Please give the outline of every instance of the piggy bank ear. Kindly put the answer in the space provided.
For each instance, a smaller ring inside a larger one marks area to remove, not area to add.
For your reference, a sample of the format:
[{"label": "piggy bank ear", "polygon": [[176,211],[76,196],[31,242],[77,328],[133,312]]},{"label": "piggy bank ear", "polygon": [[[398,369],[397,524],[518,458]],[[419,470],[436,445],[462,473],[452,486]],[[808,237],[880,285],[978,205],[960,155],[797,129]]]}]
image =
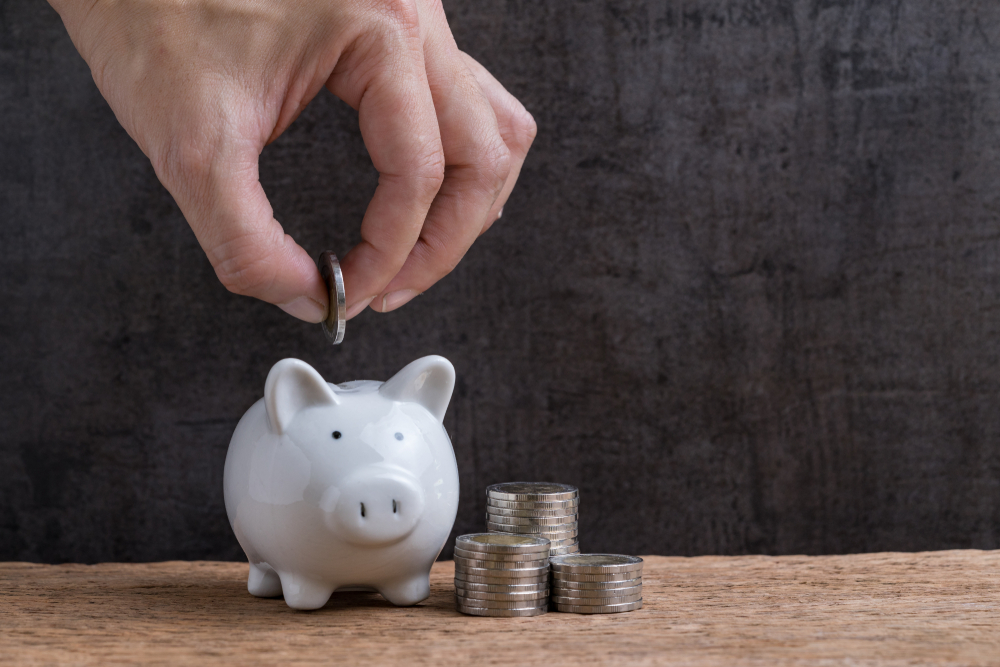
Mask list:
[{"label": "piggy bank ear", "polygon": [[424,406],[438,421],[442,422],[455,385],[455,371],[453,365],[446,359],[439,356],[427,356],[409,364],[381,386],[379,393],[383,396],[392,400],[404,402],[414,402]]},{"label": "piggy bank ear", "polygon": [[330,406],[339,404],[335,394],[315,369],[301,360],[288,358],[280,361],[272,367],[265,384],[265,406],[272,429],[279,434],[283,434],[297,414],[304,409],[316,406]]}]

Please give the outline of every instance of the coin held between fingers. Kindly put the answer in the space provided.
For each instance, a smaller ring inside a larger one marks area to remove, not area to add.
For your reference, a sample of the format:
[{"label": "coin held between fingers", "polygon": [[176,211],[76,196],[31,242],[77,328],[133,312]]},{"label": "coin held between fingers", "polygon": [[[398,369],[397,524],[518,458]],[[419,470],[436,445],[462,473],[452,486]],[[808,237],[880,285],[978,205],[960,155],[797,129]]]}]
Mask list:
[{"label": "coin held between fingers", "polygon": [[331,251],[324,251],[319,258],[319,266],[321,274],[327,286],[329,298],[329,310],[326,318],[322,323],[323,330],[328,340],[335,345],[340,344],[343,340],[346,327],[346,294],[341,267],[335,254]]}]

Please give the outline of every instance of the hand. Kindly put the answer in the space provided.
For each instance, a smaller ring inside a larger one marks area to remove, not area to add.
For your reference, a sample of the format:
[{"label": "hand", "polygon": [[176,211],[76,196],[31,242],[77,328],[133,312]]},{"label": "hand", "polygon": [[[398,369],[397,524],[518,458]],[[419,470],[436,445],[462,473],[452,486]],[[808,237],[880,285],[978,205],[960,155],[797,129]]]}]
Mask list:
[{"label": "hand", "polygon": [[399,307],[449,273],[479,236],[497,219],[513,187],[536,131],[532,117],[482,66],[457,48],[439,0],[51,0],[119,121],[151,161],[157,175],[176,200],[222,282],[230,291],[263,299],[304,320],[318,323],[327,312],[327,291],[310,255],[282,231],[258,179],[258,157],[264,146],[279,137],[323,86],[357,110],[363,139],[381,178],[361,224],[362,241],[342,259],[349,318],[370,305],[383,313]]}]

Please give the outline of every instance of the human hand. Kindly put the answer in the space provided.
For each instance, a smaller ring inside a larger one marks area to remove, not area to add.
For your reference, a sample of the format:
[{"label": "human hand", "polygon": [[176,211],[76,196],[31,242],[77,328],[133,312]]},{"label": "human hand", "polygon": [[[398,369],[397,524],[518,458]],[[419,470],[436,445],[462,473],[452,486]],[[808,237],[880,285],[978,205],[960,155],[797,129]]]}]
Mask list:
[{"label": "human hand", "polygon": [[327,310],[327,290],[310,255],[284,233],[258,180],[258,156],[266,144],[278,138],[323,86],[358,111],[362,137],[381,178],[361,224],[362,241],[342,259],[349,319],[369,305],[382,313],[398,308],[451,271],[476,239],[500,216],[536,132],[533,118],[482,66],[457,48],[439,0],[50,0],[121,124],[149,158],[159,179],[173,196],[224,285],[232,292],[258,297],[309,323],[323,320]]}]

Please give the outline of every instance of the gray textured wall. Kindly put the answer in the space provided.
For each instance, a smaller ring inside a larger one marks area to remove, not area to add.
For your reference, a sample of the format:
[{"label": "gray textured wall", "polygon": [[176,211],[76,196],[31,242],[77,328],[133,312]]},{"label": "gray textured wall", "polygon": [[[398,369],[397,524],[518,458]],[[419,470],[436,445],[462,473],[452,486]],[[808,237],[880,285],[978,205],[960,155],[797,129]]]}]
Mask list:
[{"label": "gray textured wall", "polygon": [[[584,549],[673,554],[830,552],[1000,546],[1000,300],[1000,5],[992,0],[822,0],[446,2],[459,44],[479,59],[536,115],[539,136],[505,215],[452,275],[412,305],[385,317],[369,312],[352,322],[342,348],[328,348],[318,328],[297,323],[274,307],[225,293],[149,164],[114,120],[53,12],[39,0],[2,0],[0,18],[0,558],[50,561],[241,557],[222,508],[221,475],[228,439],[239,416],[260,395],[269,366],[287,355],[306,359],[333,381],[386,377],[417,356],[436,352],[453,359],[461,378],[446,421],[455,443],[463,485],[457,532],[482,529],[483,487],[498,480],[549,479],[580,485],[583,497],[581,529]],[[281,222],[311,252],[349,249],[375,180],[350,108],[324,94],[262,158],[262,178]]]}]

